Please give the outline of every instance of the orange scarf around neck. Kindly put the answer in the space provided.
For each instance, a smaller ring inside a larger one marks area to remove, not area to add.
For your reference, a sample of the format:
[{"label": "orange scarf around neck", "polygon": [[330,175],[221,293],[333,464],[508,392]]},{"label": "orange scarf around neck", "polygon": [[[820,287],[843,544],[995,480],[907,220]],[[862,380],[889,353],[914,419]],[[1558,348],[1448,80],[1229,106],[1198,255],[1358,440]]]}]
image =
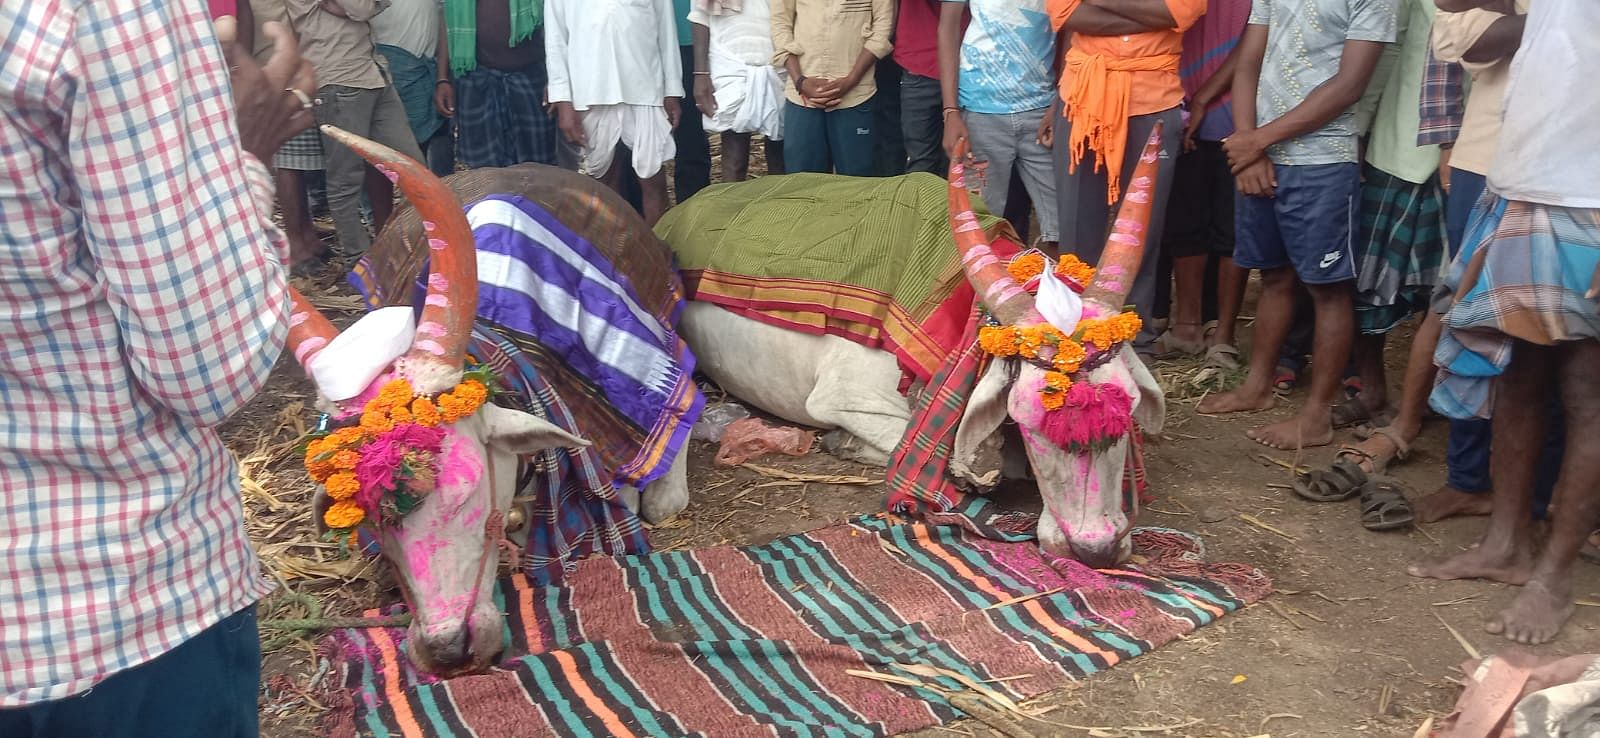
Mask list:
[{"label": "orange scarf around neck", "polygon": [[1093,150],[1106,171],[1108,204],[1115,203],[1120,196],[1120,178],[1128,134],[1128,108],[1132,90],[1132,73],[1142,71],[1178,71],[1179,54],[1124,58],[1090,54],[1073,47],[1067,50],[1066,64],[1073,76],[1065,101],[1066,118],[1072,123],[1068,139],[1071,150],[1069,172],[1074,172],[1089,150]]}]

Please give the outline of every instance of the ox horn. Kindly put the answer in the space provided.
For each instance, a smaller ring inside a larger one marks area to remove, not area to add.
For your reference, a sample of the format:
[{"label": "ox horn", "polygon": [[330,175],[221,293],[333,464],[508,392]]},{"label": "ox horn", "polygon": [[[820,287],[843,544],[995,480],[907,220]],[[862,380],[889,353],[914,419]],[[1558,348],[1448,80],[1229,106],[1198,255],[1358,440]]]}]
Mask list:
[{"label": "ox horn", "polygon": [[1083,296],[1085,301],[1096,303],[1104,309],[1114,312],[1123,309],[1125,299],[1140,269],[1151,216],[1158,171],[1163,125],[1158,122],[1154,127],[1144,147],[1130,183],[1125,192],[1112,229],[1093,277]]},{"label": "ox horn", "polygon": [[411,382],[418,393],[427,394],[450,390],[460,380],[478,300],[475,241],[459,200],[444,182],[420,163],[388,147],[330,125],[322,125],[321,132],[353,150],[395,183],[420,216],[430,251],[427,295],[417,326],[416,337],[408,353],[397,362],[397,371]]},{"label": "ox horn", "polygon": [[338,331],[326,317],[302,294],[290,285],[291,310],[290,327],[286,342],[288,350],[293,354],[297,362],[309,372],[309,361],[338,335]]},{"label": "ox horn", "polygon": [[968,152],[968,143],[963,139],[958,143],[950,165],[948,184],[949,217],[954,238],[964,269],[980,300],[998,320],[1007,325],[1031,325],[1044,322],[1035,307],[1034,298],[1010,274],[995,253],[973,210],[965,178],[965,162]]}]

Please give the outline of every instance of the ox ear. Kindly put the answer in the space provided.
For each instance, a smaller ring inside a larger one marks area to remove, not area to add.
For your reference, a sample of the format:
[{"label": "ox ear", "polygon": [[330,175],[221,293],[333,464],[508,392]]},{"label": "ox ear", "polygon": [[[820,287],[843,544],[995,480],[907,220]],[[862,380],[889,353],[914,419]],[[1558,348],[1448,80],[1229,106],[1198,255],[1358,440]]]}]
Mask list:
[{"label": "ox ear", "polygon": [[957,429],[950,465],[950,473],[959,479],[980,488],[989,488],[999,483],[1001,465],[998,445],[1002,440],[998,431],[1002,423],[1008,416],[1008,389],[1010,382],[1010,374],[1006,359],[992,360],[972,392]]},{"label": "ox ear", "polygon": [[1158,433],[1162,431],[1165,419],[1165,404],[1164,393],[1155,377],[1145,364],[1128,344],[1124,344],[1122,360],[1128,365],[1133,382],[1138,390],[1133,415],[1141,430],[1147,433]]},{"label": "ox ear", "polygon": [[524,412],[505,408],[489,403],[480,409],[486,433],[486,444],[501,450],[517,454],[530,454],[547,449],[585,447],[589,445],[587,441],[564,431],[545,420]]}]

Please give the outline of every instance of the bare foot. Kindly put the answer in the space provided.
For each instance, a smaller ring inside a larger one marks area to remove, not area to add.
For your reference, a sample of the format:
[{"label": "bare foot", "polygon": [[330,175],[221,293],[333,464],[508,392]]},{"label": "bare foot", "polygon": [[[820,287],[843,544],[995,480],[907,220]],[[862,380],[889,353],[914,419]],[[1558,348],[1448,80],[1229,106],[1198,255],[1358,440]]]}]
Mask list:
[{"label": "bare foot", "polygon": [[1242,387],[1229,392],[1207,397],[1197,407],[1197,412],[1207,414],[1222,414],[1268,410],[1276,404],[1276,395],[1269,389],[1257,392]]},{"label": "bare foot", "polygon": [[1447,580],[1470,579],[1486,579],[1514,585],[1524,585],[1530,578],[1533,566],[1533,554],[1525,547],[1515,547],[1508,550],[1491,552],[1481,544],[1460,553],[1444,557],[1426,559],[1408,566],[1406,570],[1408,574],[1415,577]]},{"label": "bare foot", "polygon": [[1561,592],[1555,591],[1542,580],[1536,579],[1527,582],[1513,602],[1484,625],[1488,632],[1502,635],[1512,641],[1527,645],[1543,644],[1553,640],[1559,633],[1562,626],[1575,610],[1566,586],[1560,587]]},{"label": "bare foot", "polygon": [[1326,445],[1332,442],[1333,436],[1331,423],[1326,412],[1309,415],[1303,412],[1291,419],[1259,427],[1246,432],[1247,437],[1269,447],[1285,450],[1292,450]]},{"label": "bare foot", "polygon": [[1445,485],[1438,490],[1415,501],[1412,506],[1418,523],[1431,523],[1451,517],[1464,516],[1481,516],[1490,514],[1492,506],[1492,495],[1488,492],[1473,494]]}]

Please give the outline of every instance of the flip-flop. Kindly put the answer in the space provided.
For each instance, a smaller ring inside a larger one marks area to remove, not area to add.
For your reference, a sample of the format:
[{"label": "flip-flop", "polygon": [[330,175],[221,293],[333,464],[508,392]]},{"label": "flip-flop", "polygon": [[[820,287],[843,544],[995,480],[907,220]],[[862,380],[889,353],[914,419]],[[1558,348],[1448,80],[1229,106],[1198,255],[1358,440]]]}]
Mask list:
[{"label": "flip-flop", "polygon": [[1177,337],[1172,331],[1168,330],[1160,335],[1156,340],[1160,349],[1157,354],[1158,358],[1164,359],[1194,356],[1202,353],[1206,348],[1203,340],[1188,340]]},{"label": "flip-flop", "polygon": [[1286,393],[1292,391],[1298,383],[1298,371],[1281,366],[1278,366],[1275,370],[1273,382],[1275,391]]},{"label": "flip-flop", "polygon": [[1394,481],[1386,480],[1370,480],[1362,486],[1360,491],[1361,523],[1366,529],[1374,531],[1387,531],[1411,526],[1415,519],[1411,505],[1403,493],[1399,484]]},{"label": "flip-flop", "polygon": [[1240,366],[1239,360],[1240,352],[1235,346],[1228,344],[1215,344],[1207,349],[1205,355],[1205,366],[1225,371],[1236,371]]},{"label": "flip-flop", "polygon": [[1297,476],[1291,489],[1299,496],[1312,502],[1337,502],[1347,500],[1357,495],[1368,481],[1368,475],[1352,457],[1371,457],[1365,452],[1352,447],[1342,448],[1338,457],[1330,468],[1313,470]]}]

